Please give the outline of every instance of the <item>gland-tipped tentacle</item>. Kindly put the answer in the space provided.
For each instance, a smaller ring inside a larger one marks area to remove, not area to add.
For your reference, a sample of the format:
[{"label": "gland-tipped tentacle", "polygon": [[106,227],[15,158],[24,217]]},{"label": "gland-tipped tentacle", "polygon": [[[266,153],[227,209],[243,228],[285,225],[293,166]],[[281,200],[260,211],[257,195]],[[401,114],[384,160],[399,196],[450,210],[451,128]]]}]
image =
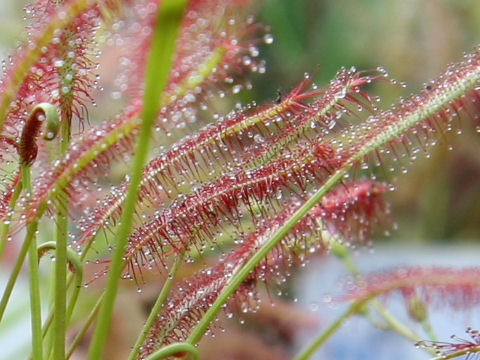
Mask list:
[{"label": "gland-tipped tentacle", "polygon": [[422,348],[433,349],[440,358],[448,359],[459,358],[460,356],[467,355],[466,359],[474,359],[480,350],[480,331],[470,328],[467,328],[466,333],[470,336],[471,340],[460,338],[459,336],[453,335],[449,338],[454,341],[435,341],[425,340],[419,341],[414,345],[418,348]]}]

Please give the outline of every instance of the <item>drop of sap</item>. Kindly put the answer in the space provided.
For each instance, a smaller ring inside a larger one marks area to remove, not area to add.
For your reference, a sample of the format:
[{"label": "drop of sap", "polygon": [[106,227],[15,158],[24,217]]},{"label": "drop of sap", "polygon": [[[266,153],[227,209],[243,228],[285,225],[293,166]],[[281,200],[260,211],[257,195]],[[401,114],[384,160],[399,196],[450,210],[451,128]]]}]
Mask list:
[{"label": "drop of sap", "polygon": [[262,143],[264,142],[264,138],[259,134],[255,134],[253,138],[256,143]]},{"label": "drop of sap", "polygon": [[328,304],[329,303],[333,302],[331,301],[333,300],[331,295],[329,294],[325,294],[323,297],[323,302]]},{"label": "drop of sap", "polygon": [[274,39],[273,35],[269,34],[265,34],[263,38],[264,43],[267,44],[272,44],[274,40]]},{"label": "drop of sap", "polygon": [[238,94],[242,89],[242,85],[238,85],[240,84],[233,86],[232,91],[233,94]]},{"label": "drop of sap", "polygon": [[65,63],[64,60],[58,59],[54,61],[54,66],[57,67],[62,67],[64,64]]},{"label": "drop of sap", "polygon": [[117,100],[115,99],[120,99],[121,95],[121,92],[117,91],[115,91],[111,93],[111,98]]},{"label": "drop of sap", "polygon": [[383,67],[379,66],[381,67],[377,67],[377,71],[379,71],[384,77],[388,77],[389,75],[388,71]]},{"label": "drop of sap", "polygon": [[248,66],[252,64],[252,59],[250,57],[246,56],[244,56],[242,60],[243,65]]}]

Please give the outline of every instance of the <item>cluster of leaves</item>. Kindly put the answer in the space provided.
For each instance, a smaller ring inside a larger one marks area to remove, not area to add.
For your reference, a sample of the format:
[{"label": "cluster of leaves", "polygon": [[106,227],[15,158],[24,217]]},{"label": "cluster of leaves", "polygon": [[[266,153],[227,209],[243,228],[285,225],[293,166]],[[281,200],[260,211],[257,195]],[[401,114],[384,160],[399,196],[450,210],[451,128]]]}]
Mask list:
[{"label": "cluster of leaves", "polygon": [[[50,355],[50,349],[42,350],[42,339],[48,332],[53,317],[54,358],[65,358],[65,328],[73,311],[80,288],[74,288],[67,307],[65,293],[72,280],[64,274],[68,258],[78,280],[90,283],[108,273],[107,287],[84,330],[101,308],[89,358],[100,357],[120,277],[132,280],[142,287],[146,273],[170,273],[130,357],[147,358],[157,351],[163,356],[192,352],[220,308],[244,312],[258,309],[257,283],[281,284],[292,269],[345,243],[368,244],[373,230],[386,226],[389,210],[382,196],[390,187],[376,179],[372,168],[411,161],[457,126],[457,117],[466,115],[478,124],[480,69],[480,49],[476,49],[424,86],[420,93],[401,100],[389,110],[381,111],[365,89],[374,80],[395,83],[382,68],[366,71],[342,68],[324,88],[317,87],[308,73],[292,91],[265,105],[249,104],[219,116],[219,98],[232,97],[251,86],[245,76],[250,72],[264,73],[266,65],[258,59],[260,43],[271,43],[274,38],[245,11],[247,1],[207,0],[176,1],[166,0],[72,0],[68,1],[38,0],[28,10],[32,20],[27,29],[28,41],[17,49],[5,63],[0,88],[0,143],[3,183],[0,199],[0,256],[9,239],[26,236],[1,302],[1,319],[27,251],[31,259],[31,298],[39,300],[35,280],[37,257],[47,248],[56,250],[54,315],[39,329],[39,306],[32,300],[33,356]],[[363,303],[380,294],[400,289],[407,299],[423,294],[425,299],[449,293],[449,302],[472,306],[479,300],[478,269],[458,271],[413,268],[361,279],[344,298]],[[104,122],[89,122],[87,118],[98,84],[95,59],[103,42],[121,44],[121,70],[114,83],[126,101],[123,110]],[[213,265],[179,281],[170,291],[180,265],[212,252],[211,248],[223,250]],[[114,164],[131,161],[133,170],[121,184],[98,189],[105,182]],[[36,239],[39,220],[50,216],[57,233],[56,243],[46,245]],[[93,278],[82,279],[82,270],[93,255],[103,267]],[[104,229],[111,248],[98,260],[100,229]],[[148,146],[151,137],[155,144],[152,151]],[[74,341],[69,357],[79,342]]]}]

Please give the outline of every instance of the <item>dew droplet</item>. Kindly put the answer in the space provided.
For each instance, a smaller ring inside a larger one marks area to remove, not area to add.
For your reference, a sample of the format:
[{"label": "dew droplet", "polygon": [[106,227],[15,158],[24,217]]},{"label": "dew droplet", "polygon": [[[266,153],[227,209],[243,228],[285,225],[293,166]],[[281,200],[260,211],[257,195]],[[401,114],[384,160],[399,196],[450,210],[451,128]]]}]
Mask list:
[{"label": "dew droplet", "polygon": [[264,43],[267,44],[272,44],[274,41],[274,36],[271,34],[265,34],[263,38]]},{"label": "dew droplet", "polygon": [[237,94],[242,90],[243,86],[239,84],[238,84],[234,86],[233,85],[232,92],[233,94]]}]

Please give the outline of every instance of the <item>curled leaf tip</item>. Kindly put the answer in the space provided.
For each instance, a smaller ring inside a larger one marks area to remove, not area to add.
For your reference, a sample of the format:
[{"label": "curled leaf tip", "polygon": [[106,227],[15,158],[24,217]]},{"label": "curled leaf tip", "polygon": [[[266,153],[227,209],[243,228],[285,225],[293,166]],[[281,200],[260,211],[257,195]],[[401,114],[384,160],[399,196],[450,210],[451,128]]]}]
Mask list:
[{"label": "curled leaf tip", "polygon": [[21,162],[26,165],[31,165],[35,160],[37,156],[38,147],[36,143],[36,140],[40,133],[43,124],[45,123],[45,129],[43,139],[49,141],[54,139],[58,133],[59,125],[59,116],[56,107],[48,103],[40,103],[33,108],[26,122],[21,135],[19,149],[19,153],[21,158]]}]

